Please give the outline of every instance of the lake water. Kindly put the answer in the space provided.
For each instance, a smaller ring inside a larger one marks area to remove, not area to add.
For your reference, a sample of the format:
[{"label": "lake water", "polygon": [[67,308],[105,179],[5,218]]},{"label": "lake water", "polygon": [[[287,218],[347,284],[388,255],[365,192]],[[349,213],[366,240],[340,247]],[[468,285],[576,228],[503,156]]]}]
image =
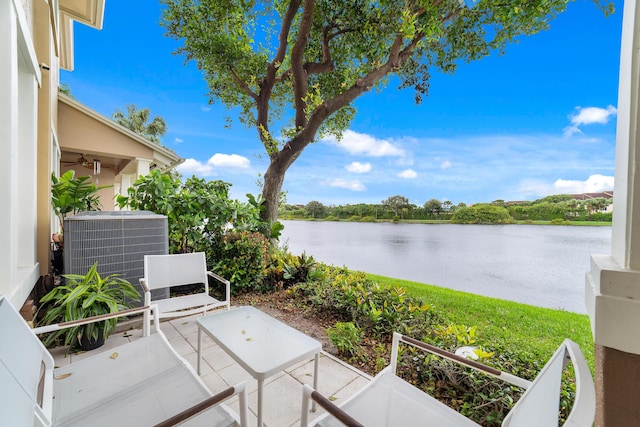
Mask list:
[{"label": "lake water", "polygon": [[284,225],[281,242],[286,242],[292,254],[300,254],[304,251],[318,260],[329,264],[380,275],[437,285],[443,287],[550,308],[586,313],[584,302],[585,274],[590,268],[590,254],[610,254],[611,227],[569,226],[418,224],[282,221]]}]

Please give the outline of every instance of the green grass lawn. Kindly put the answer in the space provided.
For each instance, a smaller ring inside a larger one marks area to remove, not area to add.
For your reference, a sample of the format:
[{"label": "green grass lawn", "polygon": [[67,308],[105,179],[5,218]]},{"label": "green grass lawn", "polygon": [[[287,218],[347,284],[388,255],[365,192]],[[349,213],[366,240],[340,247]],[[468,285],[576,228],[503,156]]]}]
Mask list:
[{"label": "green grass lawn", "polygon": [[565,338],[569,338],[579,344],[593,372],[593,340],[588,316],[570,312],[539,307],[452,290],[431,285],[374,275],[367,275],[370,279],[386,285],[405,287],[409,295],[423,299],[428,304],[443,318],[452,323],[478,327],[478,344],[487,349],[491,349],[493,344],[500,347],[521,349],[534,355],[541,360],[546,361]]}]

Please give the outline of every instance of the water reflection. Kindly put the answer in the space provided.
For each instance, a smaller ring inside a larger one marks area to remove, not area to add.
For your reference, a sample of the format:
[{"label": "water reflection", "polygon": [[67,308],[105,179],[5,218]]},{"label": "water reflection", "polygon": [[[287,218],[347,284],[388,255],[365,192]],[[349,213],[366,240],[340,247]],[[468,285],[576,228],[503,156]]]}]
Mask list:
[{"label": "water reflection", "polygon": [[593,253],[610,253],[611,227],[583,227],[515,225],[495,226],[441,224],[408,224],[284,221],[283,239],[292,252],[298,254],[305,251],[317,259],[330,264],[387,276],[433,284],[474,293],[547,307],[584,313],[584,276],[589,268],[589,256]]}]

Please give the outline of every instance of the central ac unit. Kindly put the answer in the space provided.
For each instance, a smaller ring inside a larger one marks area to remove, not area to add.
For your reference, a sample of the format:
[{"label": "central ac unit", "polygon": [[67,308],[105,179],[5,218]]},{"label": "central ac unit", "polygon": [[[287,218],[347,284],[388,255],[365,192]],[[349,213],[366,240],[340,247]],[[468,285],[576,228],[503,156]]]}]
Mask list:
[{"label": "central ac unit", "polygon": [[[143,292],[139,284],[139,279],[144,276],[144,255],[168,254],[168,226],[167,217],[146,211],[94,211],[77,214],[64,220],[64,273],[84,275],[94,263],[98,263],[98,271],[102,277],[112,274],[116,274],[133,284],[142,296]],[[168,298],[168,290],[160,290],[159,294],[152,292],[152,298]]]}]

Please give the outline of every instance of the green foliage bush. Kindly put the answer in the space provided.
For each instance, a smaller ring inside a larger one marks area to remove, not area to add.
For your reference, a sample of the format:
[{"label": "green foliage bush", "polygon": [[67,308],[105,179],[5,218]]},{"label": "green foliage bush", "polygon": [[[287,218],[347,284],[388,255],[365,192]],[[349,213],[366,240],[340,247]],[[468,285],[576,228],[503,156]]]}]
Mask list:
[{"label": "green foliage bush", "polygon": [[212,270],[231,281],[232,291],[258,289],[262,289],[267,266],[269,249],[270,245],[268,239],[260,233],[256,232],[244,231],[240,232],[229,232],[224,235],[222,247],[211,255],[214,261]]},{"label": "green foliage bush", "polygon": [[327,329],[327,336],[333,344],[341,353],[353,356],[357,355],[360,351],[361,331],[353,322],[338,322],[332,327]]},{"label": "green foliage bush", "polygon": [[150,211],[168,216],[170,253],[185,253],[199,251],[209,252],[210,247],[222,244],[222,236],[230,229],[236,231],[260,231],[267,235],[269,231],[259,217],[259,209],[255,204],[243,203],[229,199],[228,193],[231,184],[219,180],[207,181],[193,176],[182,183],[178,174],[163,173],[156,169],[146,176],[139,178],[128,191],[128,196],[118,196],[117,202],[121,208],[127,206],[133,209]]},{"label": "green foliage bush", "polygon": [[269,226],[260,219],[260,202],[248,194],[249,203],[243,203],[229,199],[229,190],[230,184],[219,180],[207,181],[194,176],[182,182],[178,174],[164,173],[154,169],[149,175],[140,178],[129,191],[127,196],[119,196],[117,202],[121,207],[128,206],[134,209],[147,210],[168,216],[170,253],[185,253],[201,251],[206,253],[208,266],[224,277],[230,280],[233,290],[261,288],[265,273],[269,243],[268,238],[278,234],[282,227],[279,223]]},{"label": "green foliage bush", "polygon": [[339,218],[335,217],[337,216],[332,215],[328,215],[328,216],[324,218],[327,221],[339,221]]},{"label": "green foliage bush", "polygon": [[365,274],[361,272],[351,272],[346,269],[322,266],[322,280],[302,283],[294,287],[292,291],[301,295],[311,304],[323,310],[327,310],[337,316],[341,321],[352,322],[369,334],[384,340],[389,341],[394,331],[410,335],[423,328],[428,328],[434,325],[436,317],[433,311],[420,300],[407,296],[404,288],[383,286],[367,279]]},{"label": "green foliage bush", "polygon": [[589,215],[588,214],[587,220],[592,221],[596,221],[611,222],[612,220],[612,212],[601,212],[603,213],[597,212],[599,213],[593,213]]},{"label": "green foliage bush", "polygon": [[[482,333],[474,326],[452,324],[439,316],[437,311],[419,299],[408,296],[404,288],[383,285],[368,279],[366,274],[323,265],[318,265],[324,272],[322,279],[298,284],[289,290],[307,304],[332,313],[338,321],[354,326],[341,326],[331,332],[343,351],[352,357],[351,362],[358,362],[360,356],[355,349],[355,329],[385,345],[385,349],[377,349],[375,354],[390,353],[390,339],[394,331],[416,338],[453,352],[456,348],[466,345],[478,346],[476,353],[482,362],[499,369],[530,380],[534,379],[546,362],[526,347],[515,347],[500,340],[485,345],[482,341]],[[407,346],[400,346],[399,374],[408,381],[482,425],[497,427],[520,396],[523,390],[493,378],[459,366]],[[571,370],[567,372],[563,383],[561,409],[561,416],[568,414],[575,395]],[[377,366],[386,364],[381,357],[376,356]]]},{"label": "green foliage bush", "polygon": [[460,208],[456,212],[451,219],[451,223],[468,224],[507,224],[515,222],[506,208],[499,206],[488,204],[478,204],[473,206]]},{"label": "green foliage bush", "polygon": [[353,222],[359,222],[361,221],[361,217],[356,215],[352,215],[354,216],[350,216],[347,220]]},{"label": "green foliage bush", "polygon": [[376,218],[372,216],[365,216],[360,219],[360,222],[376,222]]}]

